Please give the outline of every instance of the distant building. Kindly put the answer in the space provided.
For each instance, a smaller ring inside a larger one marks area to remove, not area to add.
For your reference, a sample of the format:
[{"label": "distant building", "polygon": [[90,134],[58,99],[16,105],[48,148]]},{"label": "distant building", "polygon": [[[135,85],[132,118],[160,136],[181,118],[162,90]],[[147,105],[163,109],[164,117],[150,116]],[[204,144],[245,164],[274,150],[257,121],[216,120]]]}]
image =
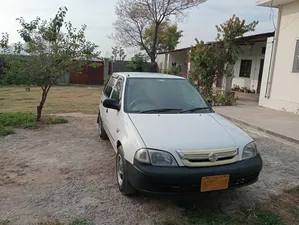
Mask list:
[{"label": "distant building", "polygon": [[[234,70],[234,77],[232,87],[239,86],[240,88],[245,87],[249,90],[252,90],[256,92],[260,91],[264,62],[265,55],[266,49],[267,39],[274,36],[274,32],[270,32],[268,33],[264,33],[248,36],[238,39],[238,42],[242,51],[238,57]],[[157,60],[160,71],[161,72],[172,67],[173,64],[179,64],[182,68],[181,76],[187,77],[189,72],[192,68],[192,63],[188,61],[188,54],[191,48],[192,47],[187,48],[179,49],[171,51],[158,53]],[[218,80],[217,85],[218,87],[222,87],[222,80]]]}]

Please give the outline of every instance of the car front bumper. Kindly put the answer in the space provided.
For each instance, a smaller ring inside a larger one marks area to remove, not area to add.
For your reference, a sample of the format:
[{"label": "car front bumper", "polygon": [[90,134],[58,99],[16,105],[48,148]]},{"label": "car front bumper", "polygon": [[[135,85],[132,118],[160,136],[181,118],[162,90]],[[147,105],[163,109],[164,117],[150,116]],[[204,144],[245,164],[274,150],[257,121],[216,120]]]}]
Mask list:
[{"label": "car front bumper", "polygon": [[134,162],[134,166],[127,161],[128,178],[132,185],[139,191],[155,194],[176,194],[183,193],[188,194],[201,192],[201,178],[203,177],[221,175],[230,175],[228,189],[236,188],[252,184],[256,182],[262,169],[262,160],[259,153],[256,157],[231,164],[222,166],[194,168],[188,167],[160,167]]}]

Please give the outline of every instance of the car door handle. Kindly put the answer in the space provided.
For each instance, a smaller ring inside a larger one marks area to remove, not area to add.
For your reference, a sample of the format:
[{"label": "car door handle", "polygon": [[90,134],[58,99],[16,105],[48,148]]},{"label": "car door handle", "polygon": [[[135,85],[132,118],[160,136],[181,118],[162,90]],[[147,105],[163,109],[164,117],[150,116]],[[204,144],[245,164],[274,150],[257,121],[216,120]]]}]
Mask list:
[{"label": "car door handle", "polygon": [[108,113],[108,109],[106,109],[106,113]]}]

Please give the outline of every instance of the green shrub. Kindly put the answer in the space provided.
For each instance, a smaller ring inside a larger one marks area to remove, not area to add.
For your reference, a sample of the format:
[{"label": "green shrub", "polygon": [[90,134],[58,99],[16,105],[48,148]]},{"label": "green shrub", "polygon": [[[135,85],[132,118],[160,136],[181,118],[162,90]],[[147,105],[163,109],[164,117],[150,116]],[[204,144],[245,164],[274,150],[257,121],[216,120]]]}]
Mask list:
[{"label": "green shrub", "polygon": [[236,99],[233,95],[229,96],[225,96],[225,95],[221,93],[217,93],[216,95],[212,95],[204,96],[207,101],[211,101],[214,107],[215,106],[220,106],[218,105],[225,106],[231,106],[236,104]]},{"label": "green shrub", "polygon": [[7,127],[0,125],[0,138],[2,136],[6,136],[12,134],[14,134],[15,133],[12,127]]},{"label": "green shrub", "polygon": [[[4,113],[0,113],[0,136],[6,136],[15,133],[13,129],[14,128],[22,128],[26,129],[30,128],[34,128],[36,127],[38,123],[36,121],[35,115],[31,114],[32,113],[11,112],[6,112]],[[42,118],[41,124],[58,124],[67,123],[68,121],[62,117],[48,116]]]},{"label": "green shrub", "polygon": [[182,71],[182,66],[178,64],[175,64],[174,66],[173,64],[171,68],[167,68],[162,72],[165,74],[176,75],[180,75],[180,74]]},{"label": "green shrub", "polygon": [[128,63],[127,67],[134,72],[144,72],[146,70],[147,60],[147,56],[145,54],[139,53],[137,54],[136,54],[132,57],[130,62]]},{"label": "green shrub", "polygon": [[19,127],[29,127],[33,125],[31,124],[35,124],[35,117],[34,115],[30,113],[12,112],[7,112],[5,113],[0,113],[0,125],[4,126]]},{"label": "green shrub", "polygon": [[60,117],[44,117],[46,118],[42,119],[42,123],[47,124],[59,124],[68,123],[68,120],[64,119],[66,118]]}]

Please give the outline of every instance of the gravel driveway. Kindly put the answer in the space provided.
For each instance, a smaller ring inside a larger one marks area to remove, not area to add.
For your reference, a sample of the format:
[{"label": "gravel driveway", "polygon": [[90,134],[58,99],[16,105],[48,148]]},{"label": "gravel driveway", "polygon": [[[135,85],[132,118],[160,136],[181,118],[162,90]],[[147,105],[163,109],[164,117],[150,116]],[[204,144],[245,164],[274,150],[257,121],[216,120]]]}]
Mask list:
[{"label": "gravel driveway", "polygon": [[162,221],[170,218],[175,219],[180,219],[183,210],[182,205],[191,205],[199,202],[220,205],[227,213],[233,213],[240,206],[250,207],[255,203],[268,200],[271,195],[281,193],[283,189],[294,187],[299,184],[299,147],[256,133],[249,132],[256,140],[264,160],[264,167],[259,182],[251,186],[235,190],[213,193],[208,193],[199,196],[161,197],[140,196],[132,198],[123,197],[118,190],[114,173],[115,168],[114,153],[109,142],[100,141],[97,131],[96,117],[77,114],[68,115],[69,124],[48,126],[38,130],[19,130],[16,134],[0,139],[0,220],[8,219],[11,224],[35,224],[39,222],[57,219],[61,221],[70,221],[76,219],[83,219],[98,224],[124,224],[128,225],[147,224],[158,224]]}]

